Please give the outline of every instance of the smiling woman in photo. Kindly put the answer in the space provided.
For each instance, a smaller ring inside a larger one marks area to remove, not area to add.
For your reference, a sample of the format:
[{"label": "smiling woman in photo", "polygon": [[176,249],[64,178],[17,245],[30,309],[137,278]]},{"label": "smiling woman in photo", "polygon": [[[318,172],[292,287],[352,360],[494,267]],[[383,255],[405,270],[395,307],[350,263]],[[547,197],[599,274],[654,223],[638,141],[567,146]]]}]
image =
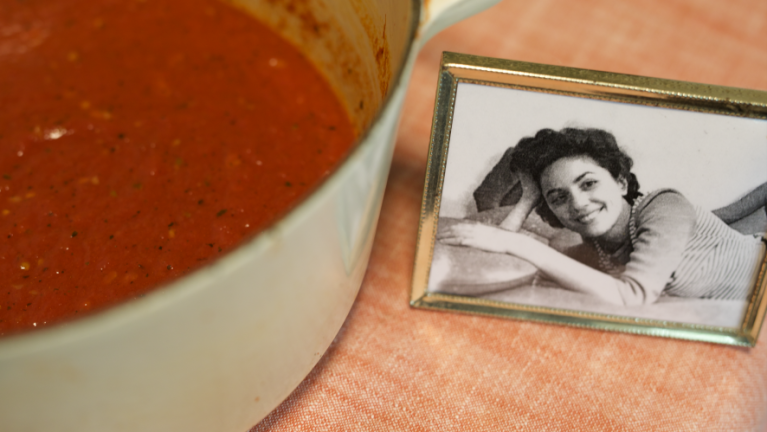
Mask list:
[{"label": "smiling woman in photo", "polygon": [[[764,237],[742,234],[726,225],[765,206],[767,202],[767,185],[763,185],[732,205],[710,212],[693,205],[680,193],[672,189],[660,189],[645,195],[639,192],[639,182],[631,170],[633,161],[618,145],[613,135],[603,130],[566,128],[560,131],[542,129],[533,137],[523,138],[510,154],[508,168],[518,180],[522,190],[521,196],[511,212],[498,226],[472,223],[458,223],[443,230],[438,237],[442,243],[513,255],[534,264],[541,274],[567,289],[593,295],[611,303],[629,305],[654,303],[661,295],[695,298],[726,299],[746,299],[765,250]],[[582,236],[583,244],[562,253],[518,231],[533,209],[552,227],[566,228]]]}]

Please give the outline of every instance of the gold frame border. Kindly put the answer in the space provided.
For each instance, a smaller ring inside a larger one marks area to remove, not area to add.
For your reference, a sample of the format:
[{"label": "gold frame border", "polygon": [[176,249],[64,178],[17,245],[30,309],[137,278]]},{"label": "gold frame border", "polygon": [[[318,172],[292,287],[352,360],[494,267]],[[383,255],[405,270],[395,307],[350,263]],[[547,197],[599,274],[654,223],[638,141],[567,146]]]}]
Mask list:
[{"label": "gold frame border", "polygon": [[588,328],[750,347],[755,346],[767,309],[767,256],[762,263],[740,328],[706,326],[509,303],[447,294],[426,292],[432,259],[457,88],[462,82],[634,104],[767,120],[767,92],[581,69],[555,66],[444,52],[442,59],[434,111],[416,248],[410,303],[414,307],[528,320]]}]

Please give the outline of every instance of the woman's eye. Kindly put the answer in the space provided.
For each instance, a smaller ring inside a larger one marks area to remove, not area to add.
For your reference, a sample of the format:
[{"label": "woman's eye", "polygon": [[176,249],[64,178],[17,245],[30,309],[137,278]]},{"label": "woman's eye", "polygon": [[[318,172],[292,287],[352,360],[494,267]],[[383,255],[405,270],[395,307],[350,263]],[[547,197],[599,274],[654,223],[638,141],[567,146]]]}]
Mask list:
[{"label": "woman's eye", "polygon": [[589,190],[596,186],[597,182],[596,180],[585,180],[581,185],[584,190]]},{"label": "woman's eye", "polygon": [[555,206],[562,205],[566,200],[566,196],[563,194],[559,194],[561,195],[556,195],[551,198],[550,200],[550,204]]}]

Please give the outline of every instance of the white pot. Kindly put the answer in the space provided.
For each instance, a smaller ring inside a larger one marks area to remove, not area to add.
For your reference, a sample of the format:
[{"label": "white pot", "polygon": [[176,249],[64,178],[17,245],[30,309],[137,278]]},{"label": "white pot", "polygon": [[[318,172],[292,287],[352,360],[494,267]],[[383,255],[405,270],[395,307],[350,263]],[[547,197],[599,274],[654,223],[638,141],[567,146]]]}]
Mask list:
[{"label": "white pot", "polygon": [[[325,352],[349,312],[365,272],[391,158],[396,127],[409,76],[418,49],[426,39],[449,24],[495,3],[499,0],[431,0],[426,7],[416,0],[329,1],[284,2],[295,6],[290,8],[256,0],[242,0],[243,5],[306,51],[326,75],[352,113],[362,139],[342,165],[320,187],[275,225],[213,264],[141,298],[70,323],[0,340],[0,432],[54,431],[222,431],[243,432],[258,422],[290,394]],[[318,38],[316,29],[306,24],[307,10],[325,34]]]}]

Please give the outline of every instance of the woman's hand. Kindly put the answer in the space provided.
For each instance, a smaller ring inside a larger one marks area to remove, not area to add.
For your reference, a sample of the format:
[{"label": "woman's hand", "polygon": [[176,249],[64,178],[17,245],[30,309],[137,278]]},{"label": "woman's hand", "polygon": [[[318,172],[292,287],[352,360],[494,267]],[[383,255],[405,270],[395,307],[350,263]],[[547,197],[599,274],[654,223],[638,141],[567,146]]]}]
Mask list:
[{"label": "woman's hand", "polygon": [[521,200],[529,202],[533,206],[537,205],[541,198],[541,191],[539,185],[535,181],[531,175],[531,174],[526,171],[518,171],[517,173],[523,192]]},{"label": "woman's hand", "polygon": [[491,252],[502,253],[506,253],[510,252],[509,242],[514,242],[518,234],[492,226],[475,223],[458,223],[447,228],[438,235],[438,239],[444,244],[459,246],[466,246]]},{"label": "woman's hand", "polygon": [[528,172],[522,170],[515,172],[518,178],[522,189],[522,196],[519,201],[505,219],[498,225],[505,230],[515,232],[519,231],[527,218],[533,210],[539,203],[541,199],[541,192],[539,186]]}]

